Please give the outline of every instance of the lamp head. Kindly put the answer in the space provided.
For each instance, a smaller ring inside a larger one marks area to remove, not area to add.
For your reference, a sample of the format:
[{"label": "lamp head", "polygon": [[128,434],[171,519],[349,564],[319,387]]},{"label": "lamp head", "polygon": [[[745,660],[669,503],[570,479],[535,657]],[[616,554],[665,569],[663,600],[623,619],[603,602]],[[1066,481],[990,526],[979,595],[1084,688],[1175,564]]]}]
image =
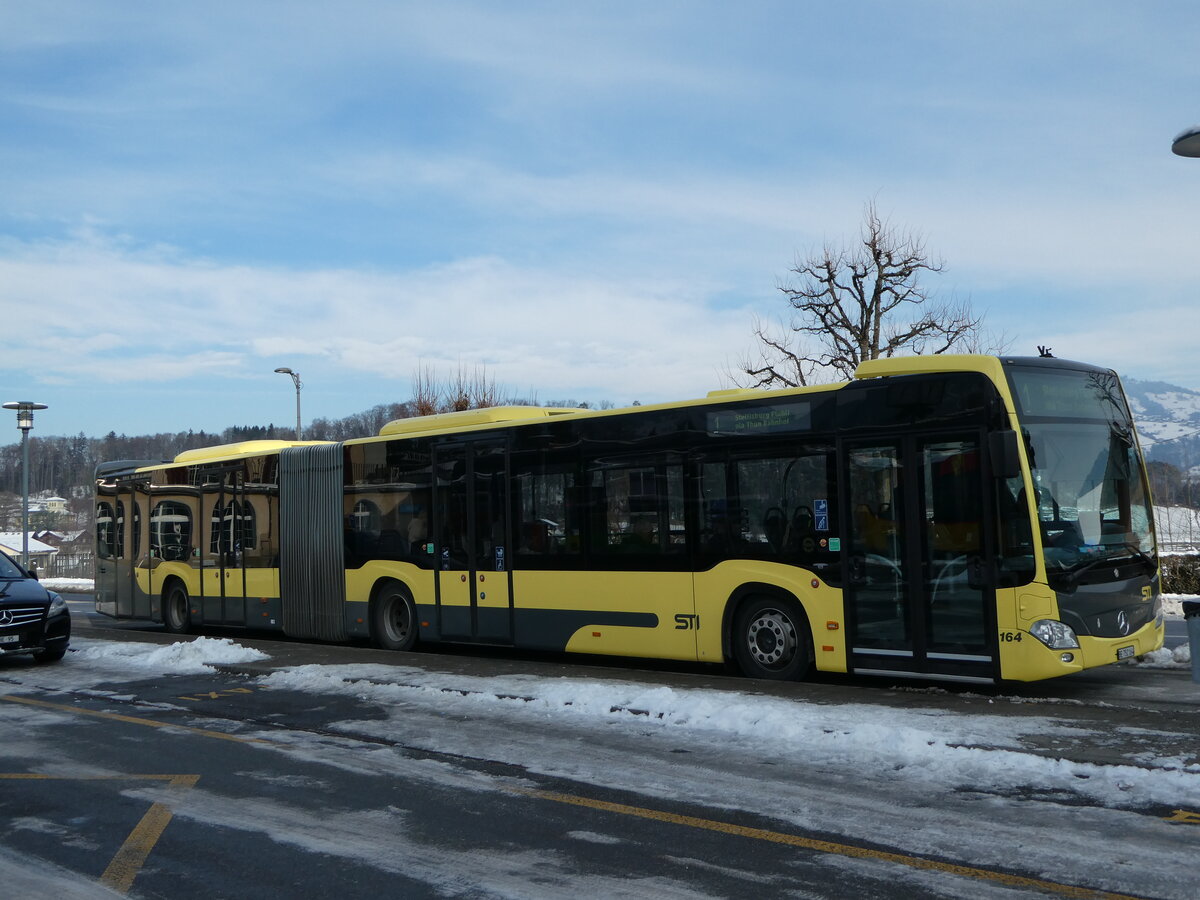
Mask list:
[{"label": "lamp head", "polygon": [[33,427],[34,411],[48,408],[46,404],[30,401],[12,401],[3,404],[3,408],[15,410],[17,414],[17,425],[19,429],[26,432]]},{"label": "lamp head", "polygon": [[1200,158],[1200,124],[1185,130],[1174,138],[1171,150],[1177,155],[1184,157]]}]

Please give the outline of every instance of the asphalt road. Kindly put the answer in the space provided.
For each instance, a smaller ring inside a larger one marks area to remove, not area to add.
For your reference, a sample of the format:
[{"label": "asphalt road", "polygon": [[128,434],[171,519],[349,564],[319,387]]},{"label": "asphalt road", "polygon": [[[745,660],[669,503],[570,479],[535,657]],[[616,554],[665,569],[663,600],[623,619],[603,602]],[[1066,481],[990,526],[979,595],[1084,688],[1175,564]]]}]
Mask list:
[{"label": "asphalt road", "polygon": [[[797,684],[752,683],[706,667],[555,657],[473,649],[398,654],[356,646],[291,642],[233,630],[218,633],[267,652],[265,661],[218,666],[216,673],[72,684],[70,654],[61,668],[0,659],[0,707],[7,737],[0,750],[0,881],[12,895],[125,896],[180,899],[216,897],[556,897],[580,893],[606,897],[934,897],[975,895],[986,886],[1011,894],[1079,896],[1079,879],[1064,884],[1016,866],[979,867],[891,842],[868,821],[857,839],[820,827],[786,828],[769,813],[704,801],[685,790],[635,793],[591,779],[548,776],[466,741],[457,750],[436,749],[416,737],[432,729],[451,734],[474,727],[465,719],[412,716],[411,735],[372,728],[388,711],[356,697],[262,687],[261,676],[300,665],[369,666],[375,682],[430,676],[535,676],[642,682],[650,688],[695,688],[839,704],[1055,719],[1065,725],[1043,739],[1027,738],[1025,752],[1078,763],[1147,767],[1160,758],[1200,764],[1200,688],[1182,671],[1116,665],[1053,682],[983,690],[833,677]],[[90,596],[68,595],[79,638],[167,645],[179,640],[157,626],[117,622],[91,613]],[[1200,827],[1200,811],[1141,808],[1138,822],[1171,822],[1175,839]],[[619,754],[632,768],[661,765],[646,747],[634,743]],[[744,760],[758,778],[795,778],[763,761]],[[697,748],[666,750],[677,767]],[[1166,889],[1134,892],[1152,896],[1183,896]],[[581,760],[594,751],[579,744]]]}]

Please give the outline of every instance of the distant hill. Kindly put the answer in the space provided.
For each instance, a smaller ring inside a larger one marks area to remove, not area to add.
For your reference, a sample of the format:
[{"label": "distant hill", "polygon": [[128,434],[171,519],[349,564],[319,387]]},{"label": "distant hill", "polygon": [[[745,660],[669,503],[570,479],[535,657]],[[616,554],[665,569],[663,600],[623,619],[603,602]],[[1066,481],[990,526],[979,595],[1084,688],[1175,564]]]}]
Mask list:
[{"label": "distant hill", "polygon": [[1142,446],[1149,459],[1167,462],[1187,470],[1200,470],[1200,392],[1162,382],[1146,381],[1124,377],[1122,381],[1133,412]]}]

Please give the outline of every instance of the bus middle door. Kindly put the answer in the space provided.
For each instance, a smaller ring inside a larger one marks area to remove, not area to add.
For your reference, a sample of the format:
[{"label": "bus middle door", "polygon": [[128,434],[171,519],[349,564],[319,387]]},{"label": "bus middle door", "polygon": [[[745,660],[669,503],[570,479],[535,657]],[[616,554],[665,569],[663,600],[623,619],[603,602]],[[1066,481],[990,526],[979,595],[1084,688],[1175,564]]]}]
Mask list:
[{"label": "bus middle door", "polygon": [[202,493],[206,498],[203,506],[208,508],[209,534],[201,537],[203,580],[203,620],[215,624],[245,624],[245,574],[241,544],[241,513],[244,475],[239,468],[228,467],[212,471]]},{"label": "bus middle door", "polygon": [[507,455],[505,444],[495,439],[446,444],[435,449],[434,464],[436,475],[433,524],[437,557],[437,599],[442,637],[505,644],[512,642],[512,610],[509,574],[509,517]]}]

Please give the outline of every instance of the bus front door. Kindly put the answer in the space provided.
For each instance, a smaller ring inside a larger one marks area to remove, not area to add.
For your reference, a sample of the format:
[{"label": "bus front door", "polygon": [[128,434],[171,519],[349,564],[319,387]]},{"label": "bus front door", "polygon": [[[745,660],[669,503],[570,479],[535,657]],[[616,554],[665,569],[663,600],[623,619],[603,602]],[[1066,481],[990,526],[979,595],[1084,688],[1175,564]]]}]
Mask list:
[{"label": "bus front door", "polygon": [[444,445],[435,450],[434,534],[437,557],[437,599],[441,635],[446,638],[505,644],[512,643],[512,609],[509,573],[509,516],[507,454],[504,445],[492,439]]},{"label": "bus front door", "polygon": [[989,511],[992,503],[982,471],[980,432],[849,444],[844,450],[848,488],[846,602],[851,641],[850,663],[852,670],[865,674],[920,673],[941,679],[992,682],[998,675],[995,646],[995,599]]}]

